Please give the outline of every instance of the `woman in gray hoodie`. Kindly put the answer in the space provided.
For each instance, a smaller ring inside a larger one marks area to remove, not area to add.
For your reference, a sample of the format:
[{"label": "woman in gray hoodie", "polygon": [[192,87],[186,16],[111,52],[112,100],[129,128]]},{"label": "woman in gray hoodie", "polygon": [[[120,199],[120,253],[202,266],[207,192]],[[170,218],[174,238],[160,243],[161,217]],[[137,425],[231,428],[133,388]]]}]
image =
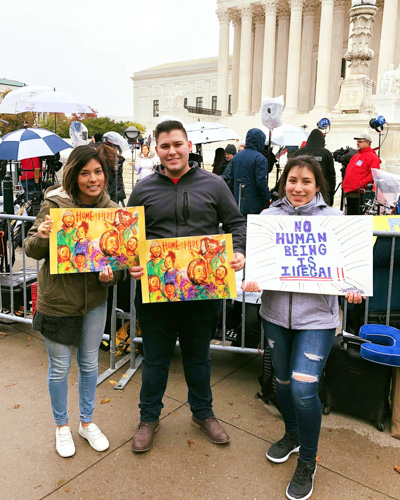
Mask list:
[{"label": "woman in gray hoodie", "polygon": [[[274,291],[264,291],[260,310],[265,334],[270,350],[276,377],[276,394],[285,425],[285,436],[271,446],[266,455],[269,460],[276,463],[284,463],[293,452],[300,452],[296,470],[286,490],[286,496],[290,499],[308,499],[312,494],[314,477],[316,469],[316,456],[322,416],[321,403],[318,394],[318,382],[333,343],[336,328],[339,324],[338,300],[336,296]],[[302,156],[289,160],[280,179],[280,199],[272,204],[270,208],[262,213],[268,215],[344,215],[338,210],[330,207],[326,204],[327,184],[319,164],[313,157]],[[359,303],[363,300],[359,294],[350,292],[345,297],[350,302]],[[250,282],[242,286],[249,292],[261,291],[256,282]]]}]

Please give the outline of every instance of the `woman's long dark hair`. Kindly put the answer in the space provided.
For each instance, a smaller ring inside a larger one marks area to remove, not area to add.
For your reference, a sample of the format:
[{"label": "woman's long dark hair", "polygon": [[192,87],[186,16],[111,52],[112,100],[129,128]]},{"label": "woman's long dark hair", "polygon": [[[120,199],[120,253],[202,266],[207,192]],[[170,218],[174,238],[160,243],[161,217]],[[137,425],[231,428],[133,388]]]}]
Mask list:
[{"label": "woman's long dark hair", "polygon": [[219,174],[219,168],[220,164],[224,158],[224,149],[222,148],[218,148],[215,150],[215,154],[213,164],[212,163],[213,169],[213,173]]},{"label": "woman's long dark hair", "polygon": [[307,167],[314,174],[316,185],[321,195],[326,203],[328,200],[328,186],[322,170],[320,165],[313,157],[304,155],[290,159],[287,163],[281,176],[279,183],[279,198],[283,198],[286,194],[286,190],[285,190],[288,177],[291,170],[295,167],[300,167],[298,168]]},{"label": "woman's long dark hair", "polygon": [[103,159],[96,148],[87,145],[83,145],[75,148],[71,153],[64,168],[62,183],[63,188],[71,197],[75,202],[79,200],[79,189],[77,181],[79,173],[87,164],[91,160],[93,159],[99,162],[104,173],[105,181],[104,189],[106,189],[108,181],[107,167]]}]

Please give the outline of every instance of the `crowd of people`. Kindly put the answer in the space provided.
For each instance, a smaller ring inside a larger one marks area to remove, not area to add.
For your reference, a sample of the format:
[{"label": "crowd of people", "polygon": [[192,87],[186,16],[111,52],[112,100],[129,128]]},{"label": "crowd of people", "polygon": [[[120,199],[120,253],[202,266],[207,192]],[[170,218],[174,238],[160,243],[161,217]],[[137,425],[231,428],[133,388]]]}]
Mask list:
[{"label": "crowd of people", "polygon": [[[211,266],[215,275],[214,288],[222,293],[228,266],[238,272],[245,264],[246,214],[295,215],[344,215],[332,206],[335,183],[332,156],[324,147],[324,136],[317,130],[312,132],[307,143],[287,162],[279,183],[279,199],[270,205],[268,182],[269,166],[265,149],[266,135],[259,129],[250,129],[238,152],[234,144],[217,149],[212,173],[189,161],[192,145],[181,122],[168,120],[160,123],[155,130],[156,156],[151,154],[149,141],[143,143],[137,164],[138,181],[129,197],[128,206],[145,206],[146,238],[153,241],[146,269],[149,279],[149,288],[155,303],[143,303],[141,288],[137,287],[135,305],[143,339],[142,384],[140,394],[140,417],[132,442],[132,452],[141,453],[151,450],[159,426],[170,363],[177,337],[179,338],[193,426],[203,430],[207,439],[218,445],[226,445],[231,438],[214,414],[210,379],[211,375],[210,342],[215,332],[221,309],[221,300],[176,301],[177,293],[191,293],[200,283],[206,267]],[[108,288],[118,281],[120,273],[109,266],[98,272],[51,275],[49,267],[49,235],[52,230],[51,208],[65,208],[65,234],[60,234],[60,240],[71,235],[68,209],[79,207],[94,208],[117,207],[107,183],[113,164],[121,153],[118,149],[108,152],[109,145],[98,142],[93,146],[79,146],[73,150],[64,169],[62,185],[47,189],[41,210],[25,241],[26,255],[44,261],[38,274],[39,294],[33,327],[44,334],[49,361],[48,386],[56,430],[56,450],[61,457],[70,457],[76,452],[67,409],[67,378],[70,367],[72,348],[76,347],[79,376],[80,435],[97,451],[105,451],[110,444],[93,420],[98,362],[98,349],[104,329]],[[296,469],[286,491],[288,499],[306,499],[311,496],[317,467],[316,458],[321,421],[321,405],[318,395],[318,382],[330,351],[339,321],[338,298],[333,296],[271,291],[263,291],[260,313],[276,376],[276,393],[284,424],[284,436],[267,450],[266,458],[275,463],[285,463],[292,453],[299,453]],[[218,260],[219,250],[212,241],[204,242],[206,253],[192,259],[184,277],[176,268],[174,251],[162,254],[158,239],[176,237],[217,235],[221,222],[225,232],[232,234],[234,255],[230,263]],[[368,134],[361,134],[356,138],[359,151],[349,164],[343,183],[346,196],[366,186],[372,180],[370,168],[379,168]],[[75,243],[91,256],[99,249],[91,248],[86,239],[87,226],[74,227]],[[141,280],[145,268],[137,263],[128,270],[132,279]],[[257,283],[243,281],[242,288],[248,292],[261,291]],[[346,299],[351,303],[362,303],[359,293],[347,292]]]}]

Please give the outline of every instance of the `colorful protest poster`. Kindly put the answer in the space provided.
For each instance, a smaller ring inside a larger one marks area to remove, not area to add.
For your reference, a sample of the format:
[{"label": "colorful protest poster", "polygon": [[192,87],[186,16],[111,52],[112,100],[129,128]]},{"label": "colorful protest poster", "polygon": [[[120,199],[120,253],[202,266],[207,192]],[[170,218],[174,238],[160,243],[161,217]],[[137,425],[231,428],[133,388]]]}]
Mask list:
[{"label": "colorful protest poster", "polygon": [[400,215],[391,215],[387,216],[373,216],[373,227],[374,231],[381,231],[396,232],[400,231]]},{"label": "colorful protest poster", "polygon": [[154,303],[233,298],[237,296],[234,270],[230,268],[229,264],[233,257],[232,234],[222,234],[220,235],[174,238],[140,241],[139,250],[140,262],[144,269],[144,275],[141,279],[143,303]]},{"label": "colorful protest poster", "polygon": [[367,296],[372,296],[373,290],[372,276],[373,272],[373,216],[315,216],[309,217],[262,215],[249,215],[247,222],[246,281],[256,281],[261,289],[291,292],[311,293],[331,295],[345,295],[347,291],[359,292]]},{"label": "colorful protest poster", "polygon": [[144,207],[131,207],[127,208],[98,208],[50,209],[50,216],[53,222],[50,237],[50,274],[58,274],[100,271],[107,265],[111,266],[114,271],[138,264],[138,241],[145,238]]}]

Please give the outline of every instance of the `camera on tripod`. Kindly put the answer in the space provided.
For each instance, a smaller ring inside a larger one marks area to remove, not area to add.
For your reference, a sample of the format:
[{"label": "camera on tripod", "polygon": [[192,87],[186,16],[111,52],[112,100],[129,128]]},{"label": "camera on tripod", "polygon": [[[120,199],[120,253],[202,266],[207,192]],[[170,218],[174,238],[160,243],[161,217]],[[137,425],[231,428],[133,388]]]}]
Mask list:
[{"label": "camera on tripod", "polygon": [[54,155],[42,157],[42,161],[45,161],[45,167],[43,171],[42,180],[41,184],[44,191],[49,187],[55,184],[57,180],[56,173],[61,169],[63,164],[60,160],[60,155],[58,152]]},{"label": "camera on tripod", "polygon": [[43,192],[41,191],[34,191],[31,198],[32,214],[33,216],[37,216],[40,211],[41,206],[43,199]]}]

